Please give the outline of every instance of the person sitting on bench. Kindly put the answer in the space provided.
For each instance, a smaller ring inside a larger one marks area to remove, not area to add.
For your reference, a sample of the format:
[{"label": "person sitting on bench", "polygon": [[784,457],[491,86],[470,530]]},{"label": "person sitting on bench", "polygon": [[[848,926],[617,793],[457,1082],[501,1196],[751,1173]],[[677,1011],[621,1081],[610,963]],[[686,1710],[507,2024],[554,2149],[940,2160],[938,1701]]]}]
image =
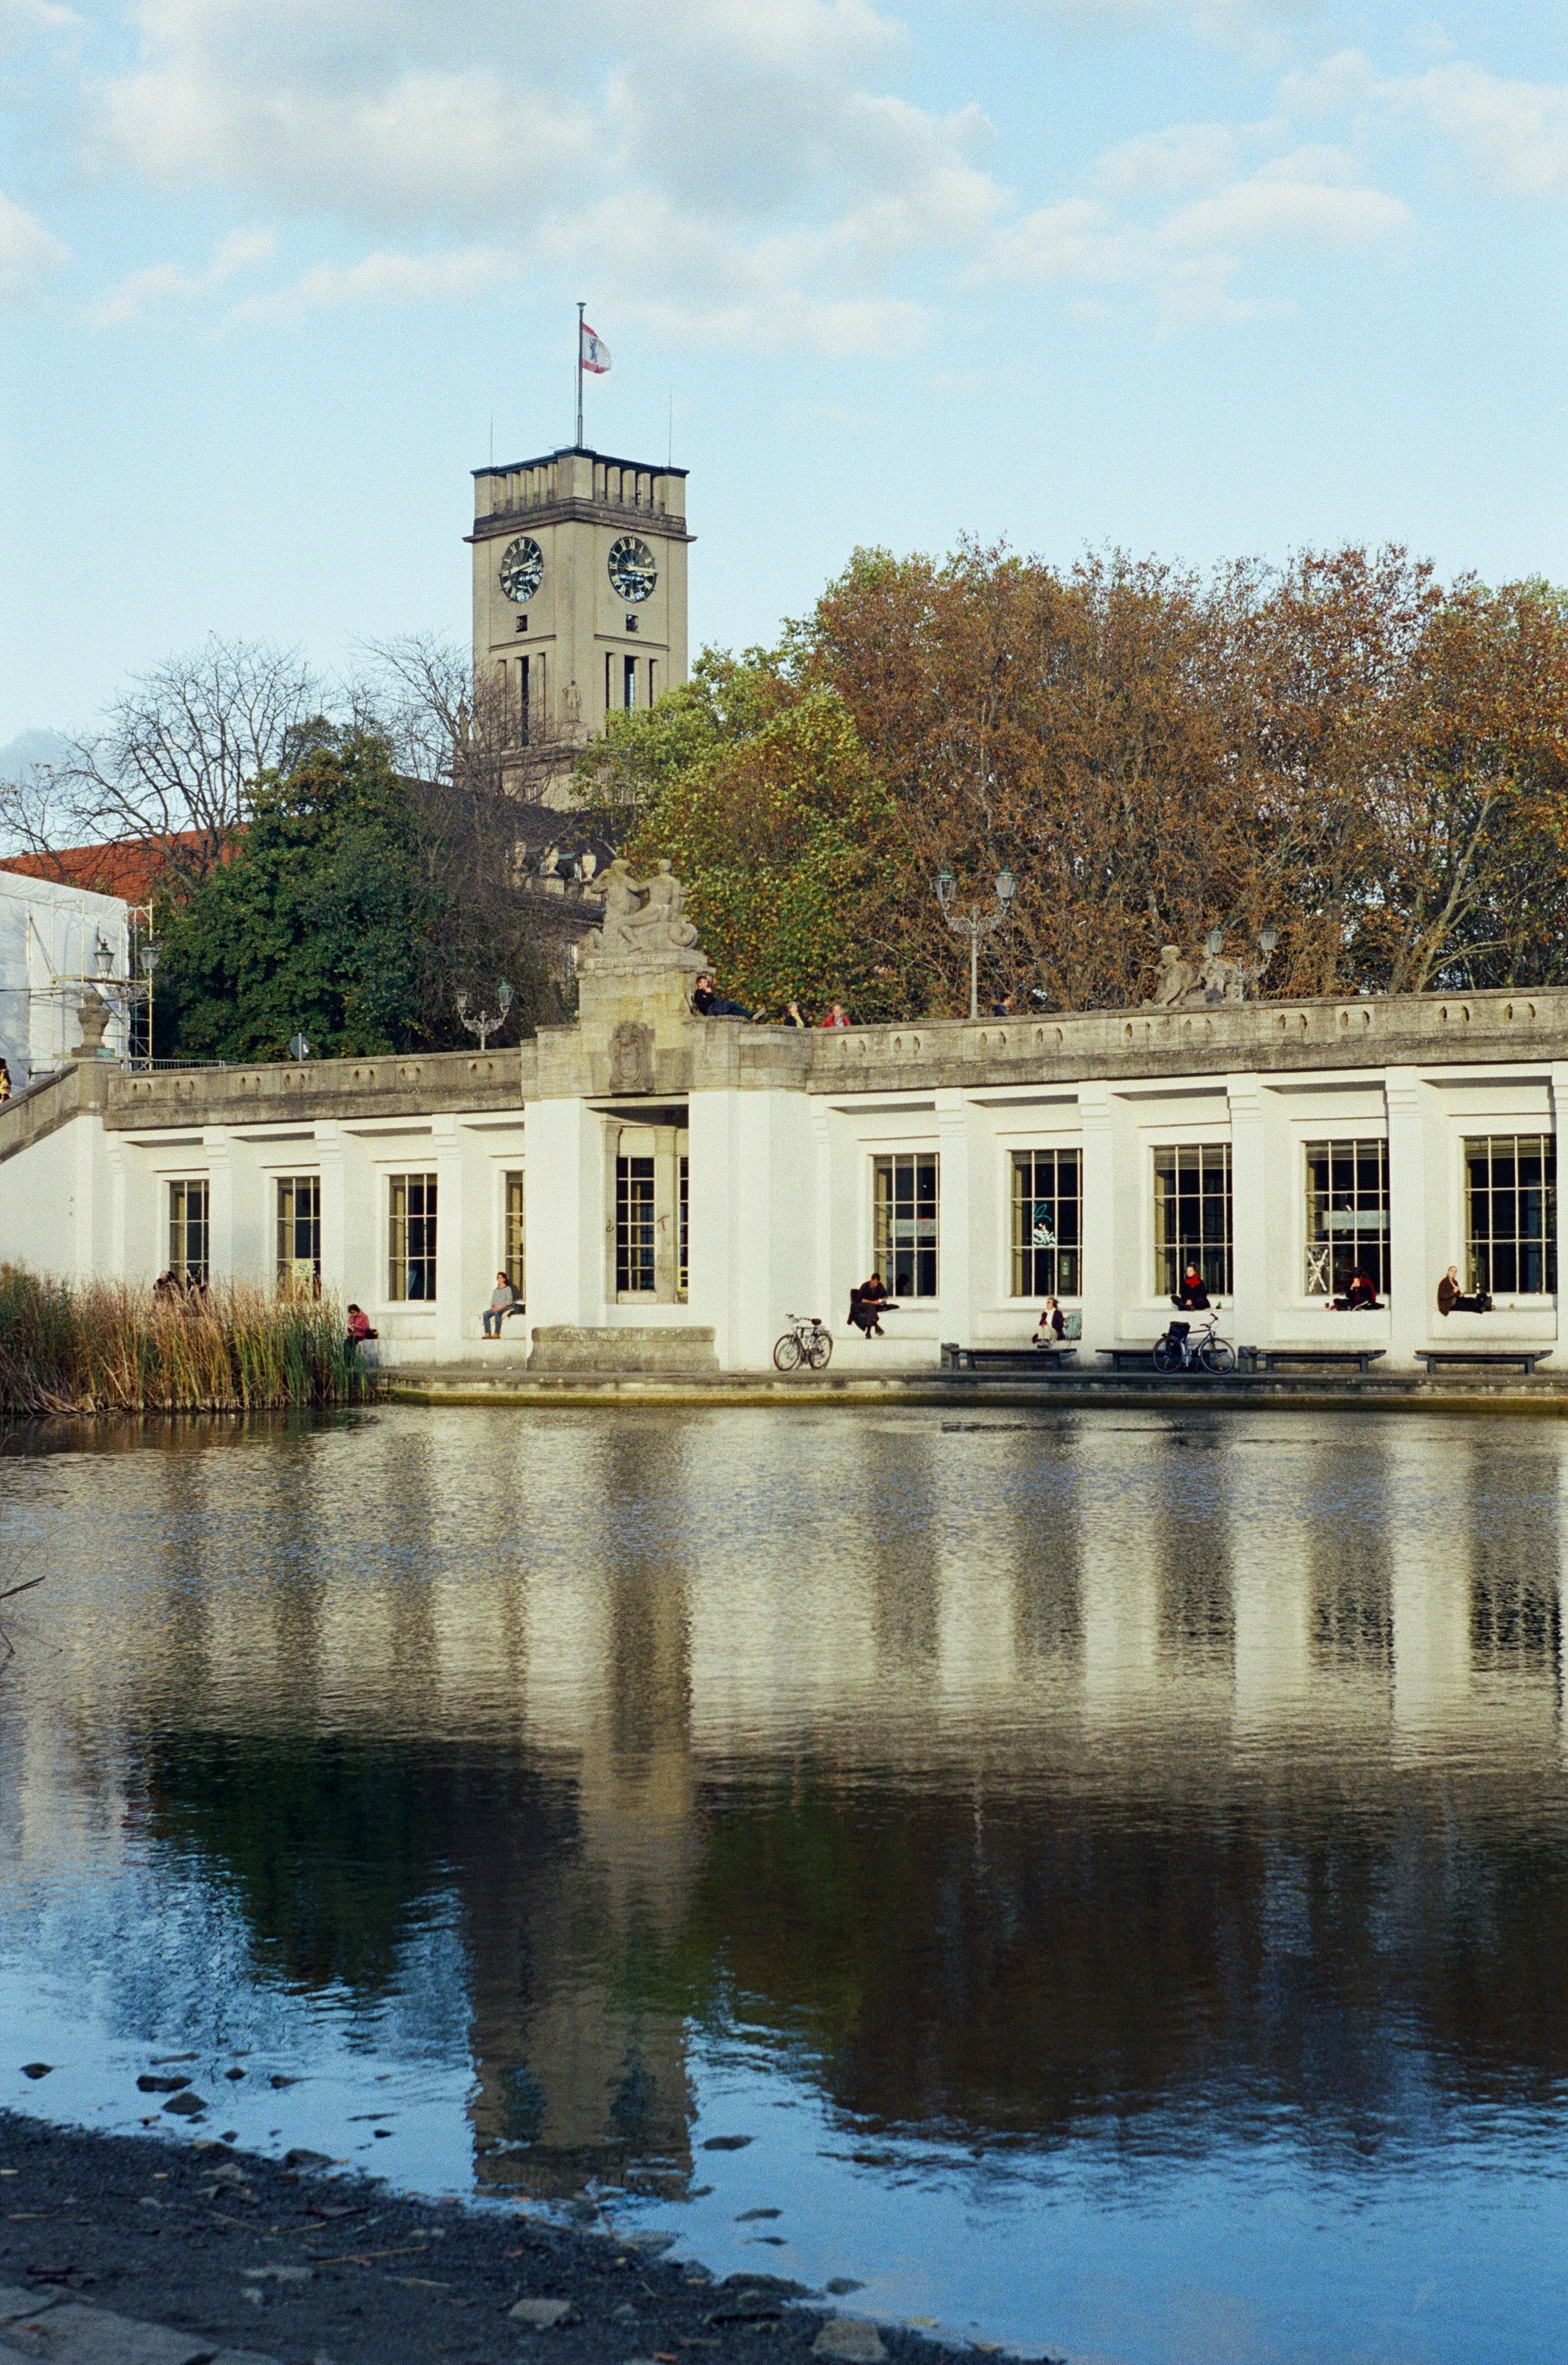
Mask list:
[{"label": "person sitting on bench", "polygon": [[1478,1291],[1472,1295],[1462,1294],[1457,1267],[1451,1264],[1438,1284],[1437,1296],[1438,1310],[1444,1318],[1453,1312],[1486,1313],[1493,1310],[1493,1299],[1488,1292]]},{"label": "person sitting on bench", "polygon": [[888,1293],[879,1273],[874,1271],[867,1282],[851,1289],[848,1321],[859,1328],[866,1338],[884,1336],[879,1317],[890,1302]]}]

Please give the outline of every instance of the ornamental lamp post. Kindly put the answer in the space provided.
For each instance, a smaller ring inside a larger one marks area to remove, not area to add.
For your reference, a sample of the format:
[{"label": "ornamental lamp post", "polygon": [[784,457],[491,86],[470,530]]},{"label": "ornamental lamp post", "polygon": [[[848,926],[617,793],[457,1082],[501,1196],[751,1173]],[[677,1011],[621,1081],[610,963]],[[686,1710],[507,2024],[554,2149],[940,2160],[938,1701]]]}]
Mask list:
[{"label": "ornamental lamp post", "polygon": [[455,999],[455,1005],[462,1025],[478,1038],[481,1052],[487,1048],[488,1037],[504,1025],[513,1000],[513,990],[510,982],[503,979],[498,981],[496,1012],[480,1009],[470,1014],[468,992],[460,991]]},{"label": "ornamental lamp post", "polygon": [[1003,868],[993,881],[998,909],[989,913],[976,905],[962,913],[953,910],[957,883],[954,873],[946,867],[938,872],[935,883],[935,895],[947,925],[957,935],[969,937],[970,952],[970,1020],[978,1019],[978,947],[982,936],[991,935],[1006,921],[1016,890],[1016,880],[1009,869]]},{"label": "ornamental lamp post", "polygon": [[148,1067],[151,1067],[154,1056],[154,973],[159,960],[161,948],[154,941],[147,940],[140,947],[140,964],[146,980],[146,1012],[145,1046]]}]

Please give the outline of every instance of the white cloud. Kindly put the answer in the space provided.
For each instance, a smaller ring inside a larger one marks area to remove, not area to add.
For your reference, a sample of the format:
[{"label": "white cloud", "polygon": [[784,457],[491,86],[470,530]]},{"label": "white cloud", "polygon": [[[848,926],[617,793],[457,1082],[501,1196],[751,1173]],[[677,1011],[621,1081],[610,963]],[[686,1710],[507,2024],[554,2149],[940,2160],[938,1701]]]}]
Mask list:
[{"label": "white cloud", "polygon": [[47,33],[63,33],[76,28],[80,21],[72,9],[52,0],[0,0],[0,57],[17,53],[31,41]]},{"label": "white cloud", "polygon": [[1159,132],[1132,139],[1105,152],[1098,161],[1092,176],[1100,187],[1115,195],[1177,195],[1222,181],[1234,169],[1241,138],[1234,127],[1217,123],[1178,125]]},{"label": "white cloud", "polygon": [[129,325],[161,305],[199,298],[224,284],[238,272],[268,262],[276,252],[276,237],[265,230],[230,232],[215,249],[210,262],[198,271],[176,264],[155,264],[134,271],[84,315],[89,325],[100,329]]},{"label": "white cloud", "polygon": [[1462,161],[1483,187],[1495,196],[1518,198],[1549,197],[1568,191],[1568,85],[1503,78],[1470,62],[1450,61],[1414,76],[1380,77],[1363,51],[1350,50],[1334,55],[1312,73],[1289,78],[1282,93],[1286,105],[1300,114],[1351,114],[1372,129],[1399,128],[1425,132],[1439,143],[1445,162]]},{"label": "white cloud", "polygon": [[27,303],[38,296],[45,280],[69,260],[68,250],[30,214],[10,198],[0,192],[0,305],[14,306]]},{"label": "white cloud", "polygon": [[[570,265],[609,300],[699,337],[722,336],[761,351],[800,340],[831,352],[901,349],[924,331],[926,309],[889,286],[912,258],[970,252],[1003,209],[1004,195],[975,158],[991,131],[976,107],[937,116],[877,85],[903,32],[868,0],[588,0],[534,11],[521,39],[514,0],[465,0],[439,14],[411,0],[136,0],[139,57],[98,93],[92,152],[106,170],[130,168],[158,185],[218,187],[293,213],[369,229],[375,243],[361,263],[319,264],[289,287],[248,297],[229,317],[241,321],[291,320],[332,305],[468,294],[523,269]],[[119,317],[194,287],[162,267],[111,297]]]},{"label": "white cloud", "polygon": [[[1383,241],[1407,227],[1412,217],[1401,199],[1356,180],[1353,160],[1340,149],[1314,146],[1266,159],[1249,174],[1234,175],[1172,210],[1139,216],[1103,196],[1067,198],[999,228],[970,268],[973,283],[1072,283],[1143,287],[1169,327],[1247,319],[1270,307],[1235,288],[1246,258],[1267,252],[1332,252]],[[1103,157],[1092,177],[1101,188],[1126,197],[1164,197],[1199,174],[1212,181],[1240,143],[1239,133],[1226,141],[1212,136],[1220,127],[1178,127],[1156,141],[1131,143]],[[1167,159],[1187,160],[1181,169],[1167,169]]]},{"label": "white cloud", "polygon": [[386,251],[375,252],[349,265],[318,263],[290,286],[243,299],[226,315],[228,324],[297,323],[312,311],[368,303],[464,300],[486,293],[508,278],[521,275],[520,261],[490,248],[431,254],[411,254]]}]

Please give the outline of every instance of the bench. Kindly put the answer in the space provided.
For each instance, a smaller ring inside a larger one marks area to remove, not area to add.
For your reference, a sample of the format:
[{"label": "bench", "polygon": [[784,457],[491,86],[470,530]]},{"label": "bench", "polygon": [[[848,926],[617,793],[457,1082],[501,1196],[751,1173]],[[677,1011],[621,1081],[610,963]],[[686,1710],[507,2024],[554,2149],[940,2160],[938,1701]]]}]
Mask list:
[{"label": "bench", "polygon": [[1030,1347],[982,1348],[961,1346],[954,1342],[944,1342],[941,1348],[941,1370],[955,1372],[983,1369],[1033,1370],[1053,1369],[1076,1359],[1076,1348],[1070,1345]]},{"label": "bench", "polygon": [[1110,1360],[1113,1369],[1117,1372],[1134,1365],[1152,1365],[1153,1342],[1145,1345],[1121,1346],[1099,1349],[1097,1352]]},{"label": "bench", "polygon": [[1532,1375],[1538,1363],[1551,1357],[1554,1351],[1551,1347],[1495,1349],[1434,1348],[1415,1350],[1417,1359],[1426,1364],[1429,1377],[1436,1366],[1484,1368],[1519,1368],[1528,1375]]},{"label": "bench", "polygon": [[1316,1366],[1355,1366],[1364,1374],[1372,1363],[1385,1355],[1386,1350],[1373,1347],[1361,1348],[1349,1346],[1331,1348],[1285,1346],[1243,1348],[1240,1352],[1244,1358],[1250,1358],[1255,1367],[1270,1372],[1281,1364]]}]

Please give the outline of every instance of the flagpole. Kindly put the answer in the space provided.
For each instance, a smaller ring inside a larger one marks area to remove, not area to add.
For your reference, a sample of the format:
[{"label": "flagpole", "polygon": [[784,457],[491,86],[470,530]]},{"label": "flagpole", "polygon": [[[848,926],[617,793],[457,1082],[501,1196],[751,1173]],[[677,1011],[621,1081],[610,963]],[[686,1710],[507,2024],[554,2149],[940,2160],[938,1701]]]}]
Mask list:
[{"label": "flagpole", "polygon": [[578,449],[583,448],[584,429],[583,422],[583,396],[582,375],[583,329],[586,303],[577,303],[578,319],[576,384],[577,393],[577,414],[576,444]]}]

